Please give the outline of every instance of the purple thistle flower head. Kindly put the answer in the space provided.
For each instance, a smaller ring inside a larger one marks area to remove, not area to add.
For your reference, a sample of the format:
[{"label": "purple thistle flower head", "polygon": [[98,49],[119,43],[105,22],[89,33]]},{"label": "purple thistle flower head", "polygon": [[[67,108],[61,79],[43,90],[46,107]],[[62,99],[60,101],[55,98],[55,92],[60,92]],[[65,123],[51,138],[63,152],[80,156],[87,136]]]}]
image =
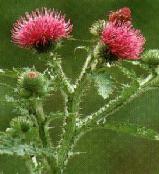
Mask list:
[{"label": "purple thistle flower head", "polygon": [[143,51],[143,47],[145,43],[145,39],[139,30],[134,29],[131,23],[125,23],[120,25],[116,25],[116,23],[108,22],[104,29],[103,30],[101,37],[101,39],[102,43],[106,45],[111,53],[112,54],[116,56],[118,57],[116,58],[123,59],[136,60],[140,58],[140,55]]},{"label": "purple thistle flower head", "polygon": [[65,16],[61,14],[62,13],[50,9],[44,8],[40,9],[38,9],[29,14],[30,13],[26,12],[24,17],[22,17],[18,20],[16,22],[13,27],[12,32],[12,41],[20,47],[25,48],[35,48],[39,51],[44,51],[48,49],[52,44],[53,43],[58,41],[64,38],[67,38],[71,32],[73,27],[70,22],[70,20],[66,21]]}]

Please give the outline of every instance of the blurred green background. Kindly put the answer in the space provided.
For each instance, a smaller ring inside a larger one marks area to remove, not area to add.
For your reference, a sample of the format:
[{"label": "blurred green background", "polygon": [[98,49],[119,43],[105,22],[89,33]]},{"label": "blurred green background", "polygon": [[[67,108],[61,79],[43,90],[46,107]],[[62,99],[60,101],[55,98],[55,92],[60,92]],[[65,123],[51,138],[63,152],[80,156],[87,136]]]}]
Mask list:
[{"label": "blurred green background", "polygon": [[[111,10],[115,10],[124,6],[128,6],[132,9],[134,22],[136,27],[141,29],[147,39],[146,48],[159,48],[159,0],[79,0],[0,0],[0,68],[22,67],[35,65],[39,70],[43,68],[43,64],[38,60],[38,56],[31,51],[21,49],[11,43],[10,35],[10,31],[15,20],[28,11],[45,6],[46,7],[58,9],[67,14],[67,17],[70,18],[74,26],[73,34],[75,38],[88,39],[92,36],[89,33],[88,29],[92,22],[100,18],[106,18],[106,14]],[[65,173],[68,174],[159,174],[159,143],[154,141],[150,141],[132,137],[122,134],[118,134],[110,131],[102,130],[94,130],[83,137],[79,142],[76,148],[81,151],[86,153],[72,159]],[[148,93],[139,98],[117,113],[113,115],[111,119],[136,123],[159,131],[159,91],[156,90]],[[74,48],[78,45],[84,44],[68,41],[62,49],[63,61],[64,70],[70,78],[74,79],[79,73],[82,64],[84,60],[84,55],[79,53],[78,58],[74,58]],[[0,173],[9,174],[26,174],[28,173],[23,161],[19,158],[14,158],[7,156],[0,156]],[[14,116],[11,105],[7,105],[4,103],[0,103],[0,130],[5,130],[7,127],[9,122]],[[85,103],[84,101],[82,113],[89,113],[98,108],[103,101],[93,93],[89,93],[89,97],[85,98]],[[50,104],[46,104],[47,109],[53,108],[53,110],[57,110],[61,109],[61,101],[58,95],[56,97],[52,98]],[[7,89],[0,88],[0,96],[3,96],[8,93]]]}]

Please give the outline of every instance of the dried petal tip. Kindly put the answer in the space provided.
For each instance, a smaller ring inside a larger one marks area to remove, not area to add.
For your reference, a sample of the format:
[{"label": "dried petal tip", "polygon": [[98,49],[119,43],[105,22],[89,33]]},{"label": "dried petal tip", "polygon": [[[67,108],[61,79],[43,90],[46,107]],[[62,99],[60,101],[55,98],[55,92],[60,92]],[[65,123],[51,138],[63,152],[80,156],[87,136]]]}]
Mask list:
[{"label": "dried petal tip", "polygon": [[55,43],[60,40],[68,37],[72,30],[72,26],[70,22],[70,20],[66,21],[65,16],[60,13],[50,9],[44,8],[40,9],[38,9],[29,14],[30,13],[26,13],[25,16],[20,18],[14,25],[12,31],[12,41],[20,47],[25,48],[34,48],[39,51],[37,52],[42,52],[46,51],[51,48],[52,44]]},{"label": "dried petal tip", "polygon": [[118,22],[116,23],[120,22],[118,23],[124,23],[132,20],[131,15],[131,10],[127,7],[123,7],[125,8],[122,8],[114,12],[111,12],[109,15],[109,22]]}]

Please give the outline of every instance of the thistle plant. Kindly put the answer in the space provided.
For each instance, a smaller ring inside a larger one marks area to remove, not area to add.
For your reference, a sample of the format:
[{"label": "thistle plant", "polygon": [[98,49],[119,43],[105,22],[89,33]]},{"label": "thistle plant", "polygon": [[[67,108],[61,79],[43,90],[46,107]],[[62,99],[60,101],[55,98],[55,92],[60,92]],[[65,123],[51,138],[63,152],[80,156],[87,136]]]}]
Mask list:
[{"label": "thistle plant", "polygon": [[[141,32],[133,27],[133,22],[130,9],[126,7],[114,12],[110,12],[108,18],[96,21],[89,29],[92,34],[92,38],[89,45],[76,47],[76,49],[84,49],[87,53],[84,64],[78,77],[74,83],[67,77],[62,68],[62,58],[59,54],[61,43],[63,39],[72,40],[77,40],[70,35],[73,27],[69,19],[68,22],[63,14],[57,11],[45,8],[39,9],[31,13],[27,13],[14,24],[12,31],[12,41],[21,48],[33,50],[43,58],[42,63],[45,63],[46,69],[42,72],[38,72],[35,66],[32,68],[25,68],[9,70],[1,70],[1,76],[17,77],[17,87],[13,89],[13,96],[6,98],[6,102],[11,102],[15,108],[16,113],[5,132],[0,132],[0,154],[16,155],[25,160],[28,171],[32,174],[60,174],[64,173],[70,159],[77,155],[86,155],[81,152],[76,152],[75,147],[79,139],[89,131],[100,128],[128,134],[151,140],[159,140],[159,134],[154,130],[146,128],[142,126],[126,122],[113,122],[109,119],[113,114],[132,101],[139,97],[147,91],[159,88],[159,50],[157,49],[144,51],[145,39]],[[98,95],[102,97],[105,104],[96,111],[88,115],[81,115],[81,102],[86,95],[89,99],[88,91],[93,84],[96,88]],[[53,112],[47,113],[44,108],[45,100],[50,97],[59,90],[64,103],[63,111]],[[54,120],[62,119],[63,121],[60,139],[55,145],[51,139],[53,132],[50,131]],[[14,87],[1,83],[6,87],[12,88]]]}]

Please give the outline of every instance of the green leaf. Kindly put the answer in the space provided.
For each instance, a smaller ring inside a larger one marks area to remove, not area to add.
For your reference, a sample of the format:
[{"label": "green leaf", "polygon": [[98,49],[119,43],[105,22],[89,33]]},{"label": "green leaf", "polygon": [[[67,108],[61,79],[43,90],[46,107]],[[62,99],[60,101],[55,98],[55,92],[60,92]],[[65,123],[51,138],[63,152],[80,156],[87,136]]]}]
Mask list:
[{"label": "green leaf", "polygon": [[123,133],[131,135],[136,137],[140,137],[146,139],[155,140],[159,140],[159,133],[151,129],[138,125],[131,123],[120,123],[115,122],[111,123],[108,123],[104,124],[104,128],[114,131],[118,133]]},{"label": "green leaf", "polygon": [[14,139],[11,137],[3,133],[0,133],[0,154],[14,155],[21,156],[30,156],[34,155],[39,156],[50,156],[54,155],[53,150],[52,148],[44,148],[36,146],[29,144],[22,144],[20,139],[14,138]]},{"label": "green leaf", "polygon": [[152,50],[145,51],[143,55],[142,54],[142,59],[141,60],[146,63],[152,65],[158,65],[159,63],[159,49],[150,49]]},{"label": "green leaf", "polygon": [[32,68],[27,67],[25,68],[20,68],[6,69],[0,69],[0,77],[6,77],[10,78],[17,79],[18,76],[23,72],[29,71],[29,70],[33,69],[34,71],[34,67]]},{"label": "green leaf", "polygon": [[150,81],[149,86],[154,87],[159,87],[159,75],[158,75]]},{"label": "green leaf", "polygon": [[2,83],[4,82],[0,83],[0,87],[3,87],[8,89],[12,89],[13,91],[14,87],[6,83]]},{"label": "green leaf", "polygon": [[0,69],[0,76],[2,76],[12,78],[17,78],[17,76],[18,72],[14,69],[12,70],[6,69],[2,70],[4,69]]},{"label": "green leaf", "polygon": [[91,78],[94,82],[94,83],[97,88],[98,94],[104,98],[105,99],[109,97],[109,96],[112,92],[113,91],[112,86],[112,82],[110,77],[106,72],[102,72],[98,73],[94,72],[91,76]]}]

